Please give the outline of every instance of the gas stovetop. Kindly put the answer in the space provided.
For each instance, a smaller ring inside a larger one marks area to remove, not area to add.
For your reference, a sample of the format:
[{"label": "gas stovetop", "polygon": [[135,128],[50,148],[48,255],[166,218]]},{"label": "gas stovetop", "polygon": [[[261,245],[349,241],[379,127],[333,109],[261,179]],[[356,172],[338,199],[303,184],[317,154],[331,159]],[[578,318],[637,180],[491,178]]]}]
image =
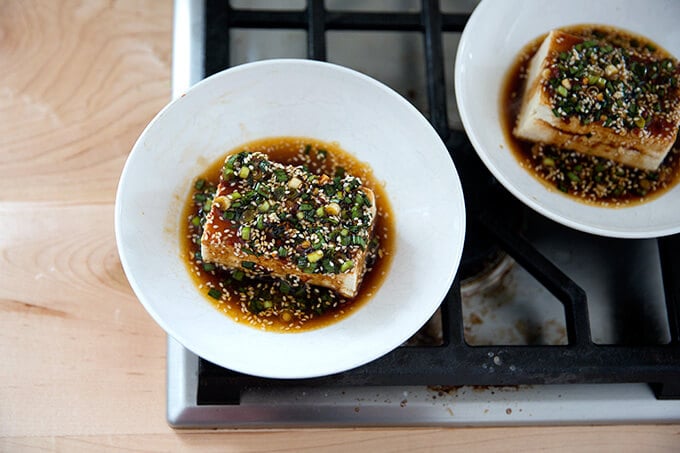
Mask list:
[{"label": "gas stovetop", "polygon": [[462,130],[455,106],[452,75],[457,41],[476,1],[394,1],[386,11],[385,2],[319,1],[291,1],[291,7],[261,2],[175,0],[173,98],[204,77],[237,64],[260,59],[290,57],[326,60],[365,72],[400,92],[424,113],[445,142],[456,165],[464,187],[469,219],[463,260],[457,278],[436,315],[413,339],[393,352],[363,367],[333,376],[302,380],[272,380],[243,375],[201,360],[170,337],[168,341],[168,422],[175,427],[226,427],[438,425],[668,422],[680,420],[680,279],[680,236],[642,240],[609,239],[569,230],[529,210],[507,193],[483,167]]}]

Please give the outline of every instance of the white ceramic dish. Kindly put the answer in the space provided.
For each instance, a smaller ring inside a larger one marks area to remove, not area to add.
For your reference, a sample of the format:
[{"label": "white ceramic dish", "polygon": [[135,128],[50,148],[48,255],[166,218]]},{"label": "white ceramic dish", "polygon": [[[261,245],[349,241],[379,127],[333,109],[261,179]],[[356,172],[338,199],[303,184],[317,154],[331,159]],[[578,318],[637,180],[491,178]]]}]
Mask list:
[{"label": "white ceramic dish", "polygon": [[587,205],[572,199],[556,190],[550,190],[521,167],[511,153],[501,128],[499,106],[502,83],[508,70],[519,51],[529,42],[556,27],[585,23],[604,24],[624,28],[649,38],[676,56],[680,56],[680,28],[677,24],[680,13],[680,2],[672,0],[638,1],[604,0],[573,0],[566,2],[531,0],[483,0],[474,11],[461,37],[456,60],[455,85],[458,106],[464,127],[477,153],[495,177],[514,195],[536,211],[569,227],[598,235],[626,238],[656,237],[680,232],[680,184],[651,202],[626,208],[605,208]]},{"label": "white ceramic dish", "polygon": [[[115,226],[120,257],[131,286],[148,312],[168,334],[199,356],[227,368],[248,374],[276,378],[306,378],[336,373],[367,363],[394,349],[416,332],[435,312],[453,281],[462,253],[465,225],[465,209],[460,181],[445,146],[425,118],[403,98],[379,82],[357,72],[331,64],[302,60],[271,60],[239,66],[206,79],[167,106],[151,121],[132,149],[120,180],[116,199]],[[241,143],[268,136],[305,136],[339,142],[340,146],[371,166],[377,178],[383,181],[395,214],[396,251],[388,276],[374,297],[348,317],[326,327],[294,334],[265,332],[239,324],[215,309],[193,284],[179,255],[179,227],[181,206],[190,190],[191,182],[208,164]]]}]

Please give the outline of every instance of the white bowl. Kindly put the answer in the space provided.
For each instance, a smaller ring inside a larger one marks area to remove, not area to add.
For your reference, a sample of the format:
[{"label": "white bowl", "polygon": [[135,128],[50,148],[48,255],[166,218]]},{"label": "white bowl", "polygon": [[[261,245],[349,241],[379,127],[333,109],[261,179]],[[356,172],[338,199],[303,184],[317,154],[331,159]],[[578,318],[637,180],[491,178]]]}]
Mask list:
[{"label": "white bowl", "polygon": [[[143,131],[128,158],[119,183],[115,213],[115,229],[121,261],[132,288],[148,312],[164,330],[192,352],[223,367],[253,375],[276,378],[307,378],[345,371],[378,358],[406,341],[428,320],[441,303],[453,281],[462,254],[465,224],[464,202],[459,179],[444,144],[425,118],[408,102],[386,86],[357,72],[331,64],[302,60],[270,60],[235,67],[202,81],[162,110]],[[377,179],[383,181],[395,214],[396,250],[389,273],[378,292],[351,315],[327,327],[296,333],[267,332],[239,324],[220,312],[196,289],[179,255],[180,209],[190,190],[191,181],[212,162],[232,148],[255,139],[274,136],[305,136],[340,144],[342,148],[371,166]]]},{"label": "white bowl", "polygon": [[615,209],[586,205],[544,185],[518,164],[502,131],[499,106],[503,80],[519,51],[529,42],[554,28],[567,25],[589,23],[617,26],[647,37],[678,57],[680,53],[680,28],[677,23],[680,16],[680,3],[676,0],[638,1],[604,0],[571,0],[567,2],[532,0],[483,0],[471,15],[460,40],[456,61],[455,76],[455,88],[458,106],[464,127],[477,153],[495,177],[513,194],[530,207],[549,218],[575,229],[599,235],[626,238],[656,237],[680,232],[680,184],[648,203]]}]

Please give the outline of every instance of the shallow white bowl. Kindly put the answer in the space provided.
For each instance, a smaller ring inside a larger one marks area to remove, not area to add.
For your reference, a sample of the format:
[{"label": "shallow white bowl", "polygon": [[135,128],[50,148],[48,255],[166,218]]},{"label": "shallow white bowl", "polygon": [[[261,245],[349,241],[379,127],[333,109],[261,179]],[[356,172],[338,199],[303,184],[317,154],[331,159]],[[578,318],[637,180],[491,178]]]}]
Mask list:
[{"label": "shallow white bowl", "polygon": [[[116,237],[122,264],[133,290],[152,317],[170,335],[195,354],[224,367],[248,374],[277,378],[307,378],[341,372],[376,359],[404,342],[430,318],[445,296],[455,276],[462,252],[465,226],[464,203],[460,181],[445,146],[425,118],[403,98],[379,82],[357,72],[331,64],[302,60],[270,60],[236,67],[206,79],[164,108],[149,124],[132,149],[120,179],[115,208]],[[298,333],[265,332],[241,325],[216,310],[196,288],[179,256],[180,209],[191,188],[191,182],[207,165],[233,148],[248,141],[271,136],[307,136],[326,141],[336,141],[344,149],[371,166],[377,179],[383,181],[395,214],[396,252],[387,277],[374,297],[348,317],[326,327]]]},{"label": "shallow white bowl", "polygon": [[509,191],[526,204],[545,216],[572,228],[599,235],[626,238],[656,237],[680,232],[680,185],[654,200],[645,204],[622,208],[604,208],[581,203],[555,190],[551,190],[522,168],[511,152],[501,127],[499,105],[503,80],[519,51],[532,40],[556,27],[586,23],[612,25],[646,36],[676,56],[680,56],[680,2],[675,0],[636,1],[606,0],[571,0],[566,2],[533,0],[483,0],[474,11],[467,24],[461,38],[456,59],[455,86],[458,106],[464,127],[477,153],[492,173]]}]

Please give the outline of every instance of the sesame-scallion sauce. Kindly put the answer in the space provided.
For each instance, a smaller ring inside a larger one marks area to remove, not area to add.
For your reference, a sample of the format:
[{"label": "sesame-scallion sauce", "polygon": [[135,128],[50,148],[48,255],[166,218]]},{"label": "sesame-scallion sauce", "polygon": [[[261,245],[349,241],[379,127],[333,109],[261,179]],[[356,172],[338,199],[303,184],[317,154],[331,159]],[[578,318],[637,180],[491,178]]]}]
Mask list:
[{"label": "sesame-scallion sauce", "polygon": [[[237,322],[263,330],[279,332],[296,332],[319,328],[335,322],[356,310],[376,293],[387,274],[394,253],[395,241],[394,216],[383,185],[377,181],[368,165],[361,162],[335,144],[304,137],[273,137],[246,143],[226,153],[195,178],[181,216],[181,254],[198,291],[219,310]],[[331,175],[346,174],[356,177],[375,194],[376,218],[366,271],[357,296],[351,299],[342,296],[330,289],[302,283],[293,278],[282,279],[248,272],[248,269],[229,269],[202,260],[200,241],[207,212],[209,212],[226,157],[244,151],[265,153],[269,160],[285,165],[303,166],[316,175]]]},{"label": "sesame-scallion sauce", "polygon": [[[565,32],[581,37],[585,40],[578,50],[561,54],[554,70],[556,83],[548,88],[557,100],[552,114],[565,118],[577,116],[583,124],[594,123],[610,128],[616,133],[626,133],[638,128],[646,128],[656,134],[661,126],[656,116],[641,114],[659,107],[658,103],[642,106],[648,98],[664,100],[664,96],[646,97],[638,94],[639,99],[618,100],[615,72],[622,56],[629,57],[634,79],[639,76],[642,84],[649,71],[639,61],[652,58],[658,62],[653,70],[666,77],[664,90],[677,87],[679,70],[677,60],[654,43],[642,37],[611,27],[587,25],[578,25],[559,29]],[[500,105],[502,128],[512,151],[521,166],[543,183],[587,204],[609,207],[625,207],[646,202],[662,194],[680,181],[680,141],[678,139],[656,172],[630,167],[605,158],[580,153],[567,149],[518,139],[513,132],[520,110],[530,62],[547,35],[543,35],[526,45],[515,60],[504,81]],[[577,60],[593,61],[598,58],[605,69],[601,76],[590,75],[588,66],[569,60],[578,54]],[[563,96],[567,90],[582,89],[585,96],[580,97],[580,103],[569,104],[569,98]]]}]

